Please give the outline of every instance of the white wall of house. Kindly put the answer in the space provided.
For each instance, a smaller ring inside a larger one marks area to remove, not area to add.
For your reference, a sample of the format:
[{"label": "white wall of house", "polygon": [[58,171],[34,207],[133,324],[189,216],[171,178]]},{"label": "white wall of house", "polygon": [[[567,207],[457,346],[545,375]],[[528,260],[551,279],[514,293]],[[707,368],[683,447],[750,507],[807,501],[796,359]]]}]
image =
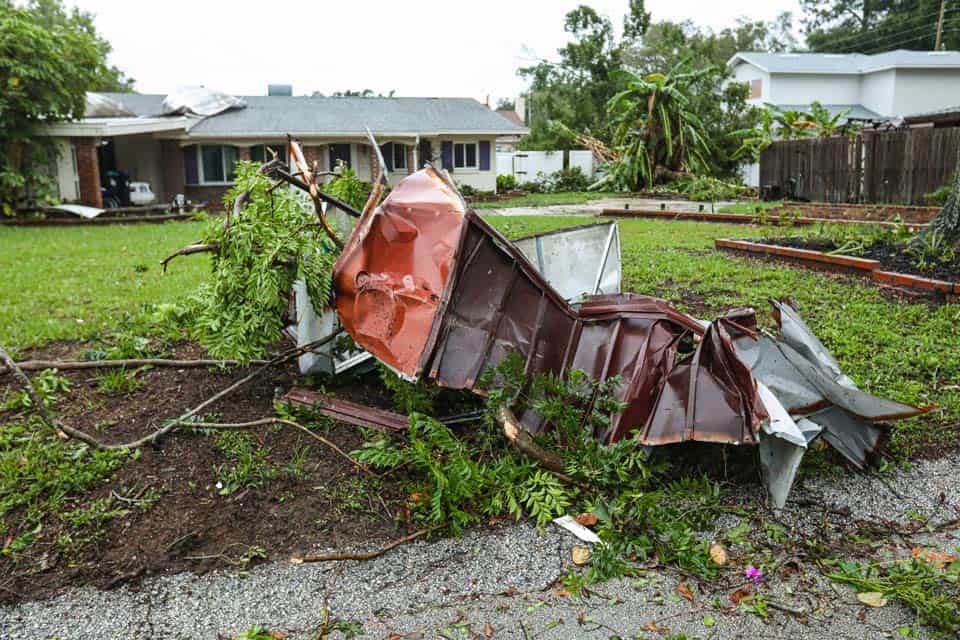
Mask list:
[{"label": "white wall of house", "polygon": [[893,69],[864,74],[860,79],[860,99],[858,103],[871,110],[882,115],[888,116],[894,114],[894,90],[897,71]]},{"label": "white wall of house", "polygon": [[55,143],[57,151],[56,172],[59,199],[64,202],[71,202],[79,199],[78,183],[79,179],[72,142],[66,138],[58,138]]},{"label": "white wall of house", "polygon": [[749,82],[759,79],[761,83],[761,96],[747,101],[754,104],[770,103],[780,105],[808,105],[814,101],[832,105],[861,105],[870,110],[885,116],[900,116],[929,111],[960,104],[960,73],[955,69],[919,69],[907,68],[889,69],[860,74],[798,73],[768,73],[750,63],[740,62],[732,68],[732,77],[728,82]]},{"label": "white wall of house", "polygon": [[772,74],[769,96],[765,101],[783,105],[807,105],[817,100],[823,104],[860,104],[860,77],[855,75],[799,74]]},{"label": "white wall of house", "polygon": [[956,70],[938,69],[897,69],[895,77],[895,88],[893,98],[893,115],[907,115],[927,112],[960,104],[960,74]]},{"label": "white wall of house", "polygon": [[154,193],[160,194],[164,193],[163,174],[160,145],[156,139],[150,134],[120,136],[113,138],[116,164],[118,170],[129,173],[131,181],[149,182]]},{"label": "white wall of house", "polygon": [[454,168],[449,171],[456,183],[468,185],[480,191],[496,191],[497,162],[496,150],[496,136],[470,136],[460,135],[458,136],[446,136],[435,138],[429,138],[431,145],[431,150],[438,165],[440,164],[442,141],[446,140],[455,142],[478,142],[478,166],[479,164],[479,141],[486,140],[490,145],[490,166],[489,170],[482,171],[478,168],[474,169]]},{"label": "white wall of house", "polygon": [[751,64],[740,62],[733,68],[733,77],[727,83],[733,82],[750,83],[754,80],[760,79],[761,83],[761,93],[760,97],[747,99],[747,102],[751,104],[761,104],[770,100],[768,97],[770,90],[770,74]]}]

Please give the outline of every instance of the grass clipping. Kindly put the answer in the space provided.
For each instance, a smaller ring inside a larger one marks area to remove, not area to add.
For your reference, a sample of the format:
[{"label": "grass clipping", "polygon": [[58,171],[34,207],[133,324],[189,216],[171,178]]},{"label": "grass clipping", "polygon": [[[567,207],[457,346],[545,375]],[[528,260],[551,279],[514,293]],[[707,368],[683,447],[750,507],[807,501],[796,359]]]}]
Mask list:
[{"label": "grass clipping", "polygon": [[226,225],[222,220],[212,220],[205,230],[203,242],[217,245],[220,249],[212,257],[212,279],[201,286],[195,297],[196,312],[192,335],[214,356],[245,362],[263,355],[269,345],[280,337],[293,283],[297,280],[304,281],[313,306],[319,315],[329,305],[332,293],[332,268],[339,252],[319,225],[312,208],[302,195],[286,187],[274,188],[268,177],[258,174],[256,163],[242,162],[237,165],[235,185],[224,197],[225,209],[230,211],[236,198],[247,192],[249,196],[239,216],[231,216]]}]

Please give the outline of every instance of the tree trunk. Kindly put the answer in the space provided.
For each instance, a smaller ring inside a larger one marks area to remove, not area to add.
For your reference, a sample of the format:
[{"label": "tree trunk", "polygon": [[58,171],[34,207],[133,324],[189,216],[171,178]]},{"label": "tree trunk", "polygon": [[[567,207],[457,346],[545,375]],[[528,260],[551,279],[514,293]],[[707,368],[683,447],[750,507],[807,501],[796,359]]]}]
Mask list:
[{"label": "tree trunk", "polygon": [[951,243],[960,244],[960,153],[958,153],[958,168],[954,175],[950,193],[945,204],[939,213],[931,222],[924,235],[934,232],[939,232]]}]

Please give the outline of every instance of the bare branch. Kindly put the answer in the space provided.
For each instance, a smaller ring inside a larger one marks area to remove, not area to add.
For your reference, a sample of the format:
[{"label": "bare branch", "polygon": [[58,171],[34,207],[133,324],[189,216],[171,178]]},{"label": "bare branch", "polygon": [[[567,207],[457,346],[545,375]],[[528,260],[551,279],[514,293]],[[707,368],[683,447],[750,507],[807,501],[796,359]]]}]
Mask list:
[{"label": "bare branch", "polygon": [[292,562],[296,564],[318,562],[353,560],[368,560],[376,558],[397,547],[421,537],[444,526],[446,526],[441,524],[426,528],[421,529],[411,534],[396,540],[373,552],[355,553],[314,554],[291,558]]},{"label": "bare branch", "polygon": [[224,430],[243,430],[266,425],[275,424],[298,429],[329,448],[365,474],[372,477],[377,476],[371,470],[360,462],[354,459],[332,442],[298,423],[292,421],[274,417],[268,417],[252,421],[237,423],[220,423],[192,422],[180,421],[181,425],[207,429]]},{"label": "bare branch", "polygon": [[[90,370],[116,368],[132,368],[146,366],[181,368],[225,367],[237,367],[242,365],[236,360],[199,359],[191,360],[186,360],[151,358],[127,359],[84,361],[32,360],[18,362],[17,366],[24,371],[41,371],[47,369],[57,369],[62,371],[77,370]],[[245,365],[260,365],[267,364],[268,360],[251,360]],[[0,366],[0,376],[12,372],[7,366]]]},{"label": "bare branch", "polygon": [[162,270],[165,273],[169,262],[178,256],[182,256],[205,252],[210,252],[215,253],[219,252],[219,244],[213,243],[196,243],[186,246],[164,258],[161,262]]}]

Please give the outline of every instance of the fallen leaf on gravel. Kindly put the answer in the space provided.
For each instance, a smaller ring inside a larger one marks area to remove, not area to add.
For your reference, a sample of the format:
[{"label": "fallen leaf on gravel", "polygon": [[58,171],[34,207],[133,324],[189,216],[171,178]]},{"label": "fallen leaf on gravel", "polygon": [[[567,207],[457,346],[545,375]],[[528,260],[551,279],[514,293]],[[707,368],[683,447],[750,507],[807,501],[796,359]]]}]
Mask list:
[{"label": "fallen leaf on gravel", "polygon": [[878,608],[887,605],[887,599],[882,592],[862,592],[857,594],[857,598],[860,602],[869,606]]},{"label": "fallen leaf on gravel", "polygon": [[738,605],[743,598],[749,596],[751,592],[748,586],[744,586],[737,589],[730,595],[730,599],[733,603]]},{"label": "fallen leaf on gravel", "polygon": [[920,547],[914,547],[911,552],[912,558],[919,558],[934,565],[937,569],[941,569],[947,564],[957,561],[957,556],[943,553],[931,550],[925,550]]},{"label": "fallen leaf on gravel", "polygon": [[571,592],[566,589],[562,589],[551,592],[553,593],[551,594],[557,597],[568,597],[573,595]]},{"label": "fallen leaf on gravel", "polygon": [[589,547],[579,546],[574,546],[571,553],[573,564],[580,566],[584,565],[589,562],[591,554]]},{"label": "fallen leaf on gravel", "polygon": [[494,634],[494,630],[491,624],[489,623],[485,623],[483,633],[486,638],[492,638]]},{"label": "fallen leaf on gravel", "polygon": [[712,627],[716,624],[716,620],[708,614],[703,616],[703,625],[709,628]]},{"label": "fallen leaf on gravel", "polygon": [[694,596],[691,590],[687,587],[683,581],[679,581],[677,585],[676,589],[679,594],[690,601],[694,601]]},{"label": "fallen leaf on gravel", "polygon": [[716,543],[710,546],[709,553],[710,559],[716,564],[721,566],[727,564],[727,552],[721,544]]},{"label": "fallen leaf on gravel", "polygon": [[577,516],[575,520],[580,524],[584,526],[595,526],[598,520],[597,516],[590,512],[585,512]]},{"label": "fallen leaf on gravel", "polygon": [[403,640],[403,636],[400,634],[393,632],[392,632],[384,639],[387,640]]}]

